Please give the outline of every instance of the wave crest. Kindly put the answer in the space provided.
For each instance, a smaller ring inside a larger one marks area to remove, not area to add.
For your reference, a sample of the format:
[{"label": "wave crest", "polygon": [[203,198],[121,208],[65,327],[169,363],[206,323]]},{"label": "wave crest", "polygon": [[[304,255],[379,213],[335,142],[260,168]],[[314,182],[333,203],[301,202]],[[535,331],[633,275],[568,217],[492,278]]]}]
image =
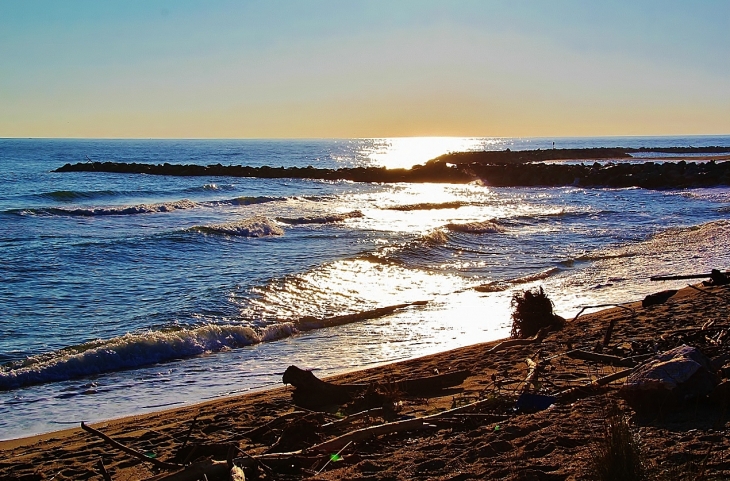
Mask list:
[{"label": "wave crest", "polygon": [[284,231],[273,220],[263,216],[256,216],[242,221],[191,227],[192,230],[204,233],[244,237],[265,237],[279,235],[283,235]]},{"label": "wave crest", "polygon": [[341,222],[348,219],[355,218],[360,218],[365,215],[359,210],[356,210],[351,212],[338,214],[333,214],[321,216],[310,216],[295,218],[290,218],[276,217],[278,221],[288,224],[296,225],[311,224],[324,224]]},{"label": "wave crest", "polygon": [[447,224],[446,228],[454,232],[458,232],[474,234],[495,233],[499,233],[504,232],[505,228],[493,221],[483,221],[479,222],[474,222],[461,224],[453,223]]},{"label": "wave crest", "polygon": [[469,205],[469,203],[462,201],[450,201],[452,202],[434,203],[421,203],[404,205],[392,206],[387,208],[387,210],[406,211],[425,210],[448,209],[456,209],[465,206]]},{"label": "wave crest", "polygon": [[260,196],[243,196],[235,198],[217,201],[212,201],[208,204],[215,205],[244,205],[242,206],[259,204],[276,201],[281,199],[276,197]]},{"label": "wave crest", "polygon": [[75,378],[133,368],[156,363],[255,344],[262,341],[262,335],[247,326],[223,325],[215,325],[211,324],[196,328],[174,330],[154,331],[125,335],[105,341],[97,341],[64,349],[53,353],[29,358],[22,362],[3,367],[0,373],[0,390],[6,390],[34,384],[61,381]]},{"label": "wave crest", "polygon": [[542,280],[550,277],[555,274],[559,273],[561,269],[557,267],[553,267],[536,273],[505,281],[495,281],[476,286],[474,289],[480,292],[501,292],[509,289],[514,286]]},{"label": "wave crest", "polygon": [[21,215],[45,215],[68,216],[80,216],[85,217],[127,215],[170,212],[178,210],[191,209],[197,207],[196,203],[187,199],[172,202],[153,204],[142,204],[130,206],[101,207],[97,208],[80,208],[76,209],[60,208],[44,208],[24,209],[9,211]]}]

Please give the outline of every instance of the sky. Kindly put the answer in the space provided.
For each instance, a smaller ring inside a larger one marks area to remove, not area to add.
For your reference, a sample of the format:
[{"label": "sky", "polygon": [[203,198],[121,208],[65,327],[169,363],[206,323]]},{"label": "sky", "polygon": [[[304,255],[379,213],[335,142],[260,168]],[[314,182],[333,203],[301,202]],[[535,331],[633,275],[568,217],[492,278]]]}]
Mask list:
[{"label": "sky", "polygon": [[730,134],[730,1],[626,1],[366,0],[242,0],[238,1],[140,0],[107,1],[3,0],[0,4],[0,137],[149,138],[321,138],[425,136],[570,136]]}]

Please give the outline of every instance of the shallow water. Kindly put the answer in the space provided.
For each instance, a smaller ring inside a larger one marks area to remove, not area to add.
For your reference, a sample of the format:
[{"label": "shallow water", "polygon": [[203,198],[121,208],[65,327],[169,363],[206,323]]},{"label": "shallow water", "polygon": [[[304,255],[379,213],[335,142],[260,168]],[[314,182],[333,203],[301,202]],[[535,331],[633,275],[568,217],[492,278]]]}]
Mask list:
[{"label": "shallow water", "polygon": [[[86,159],[118,161],[332,167],[360,165],[409,166],[454,149],[548,148],[554,139],[559,147],[709,145],[730,145],[730,137],[684,138],[508,139],[390,139],[285,141],[0,140],[3,190],[0,194],[0,303],[0,439],[61,428],[66,425],[152,410],[275,385],[286,366],[294,364],[326,374],[427,354],[505,336],[508,331],[511,292],[542,284],[563,316],[572,317],[582,306],[634,300],[646,294],[687,283],[649,283],[646,278],[654,274],[698,272],[728,267],[730,188],[650,192],[642,189],[492,188],[476,185],[420,184],[381,185],[315,181],[203,177],[188,178],[94,173],[52,173],[53,168]],[[374,308],[428,300],[379,318],[370,315]],[[357,315],[359,322],[304,331],[342,315]]]}]

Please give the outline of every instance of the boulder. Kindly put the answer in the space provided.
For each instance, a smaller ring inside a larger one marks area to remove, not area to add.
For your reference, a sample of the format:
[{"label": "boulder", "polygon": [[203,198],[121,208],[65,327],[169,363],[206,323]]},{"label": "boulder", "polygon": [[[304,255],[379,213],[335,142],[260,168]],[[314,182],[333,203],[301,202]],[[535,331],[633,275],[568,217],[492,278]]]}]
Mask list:
[{"label": "boulder", "polygon": [[711,393],[720,380],[712,368],[710,360],[698,349],[687,345],[683,345],[660,354],[639,366],[628,378],[620,393],[627,403],[639,413],[653,411],[663,408],[681,407],[688,401],[704,398]]}]

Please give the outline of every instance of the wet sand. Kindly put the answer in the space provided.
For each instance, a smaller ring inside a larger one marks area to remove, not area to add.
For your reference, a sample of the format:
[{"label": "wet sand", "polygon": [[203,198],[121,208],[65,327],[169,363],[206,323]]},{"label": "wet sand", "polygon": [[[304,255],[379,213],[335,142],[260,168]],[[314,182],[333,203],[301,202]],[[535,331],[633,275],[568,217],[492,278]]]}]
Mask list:
[{"label": "wet sand", "polygon": [[[517,413],[512,409],[516,395],[523,389],[528,369],[526,358],[548,360],[539,384],[541,393],[554,394],[626,368],[572,358],[565,353],[576,348],[589,350],[601,343],[612,320],[616,324],[605,352],[623,356],[655,350],[665,350],[688,341],[686,333],[714,319],[714,330],[730,329],[730,286],[684,288],[663,304],[642,308],[641,301],[569,319],[562,331],[550,333],[542,342],[498,348],[500,341],[468,347],[366,370],[353,372],[327,379],[339,383],[379,382],[387,386],[400,379],[468,369],[473,373],[462,385],[420,397],[392,394],[397,418],[431,415],[487,398],[486,409],[453,416],[426,429],[386,435],[351,443],[340,454],[341,459],[323,467],[329,456],[316,456],[311,465],[287,471],[279,466],[251,471],[263,479],[457,480],[480,479],[529,480],[576,480],[588,477],[596,444],[605,428],[607,407],[615,403],[629,418],[633,430],[640,436],[642,453],[650,473],[660,479],[683,479],[686,474],[704,469],[709,479],[730,479],[730,412],[716,404],[698,403],[681,409],[639,416],[617,396],[621,381],[532,414]],[[286,451],[307,447],[353,429],[387,422],[378,415],[339,431],[326,431],[320,425],[341,416],[343,407],[332,407],[329,414],[317,415],[300,410],[291,401],[292,386],[283,387],[155,413],[94,424],[97,429],[128,446],[162,460],[172,461],[190,432],[188,445],[217,443],[237,446],[236,456],[262,454],[281,438],[283,432],[306,417],[308,430],[291,438]],[[28,438],[0,442],[0,480],[39,480],[102,479],[97,463],[101,459],[115,481],[147,479],[161,473],[156,468],[120,451],[79,427]],[[252,440],[243,434],[287,413],[302,412]],[[713,344],[698,340],[713,355],[730,352],[728,335]],[[191,461],[202,461],[205,457],[191,457]],[[219,450],[216,459],[227,459]]]}]

